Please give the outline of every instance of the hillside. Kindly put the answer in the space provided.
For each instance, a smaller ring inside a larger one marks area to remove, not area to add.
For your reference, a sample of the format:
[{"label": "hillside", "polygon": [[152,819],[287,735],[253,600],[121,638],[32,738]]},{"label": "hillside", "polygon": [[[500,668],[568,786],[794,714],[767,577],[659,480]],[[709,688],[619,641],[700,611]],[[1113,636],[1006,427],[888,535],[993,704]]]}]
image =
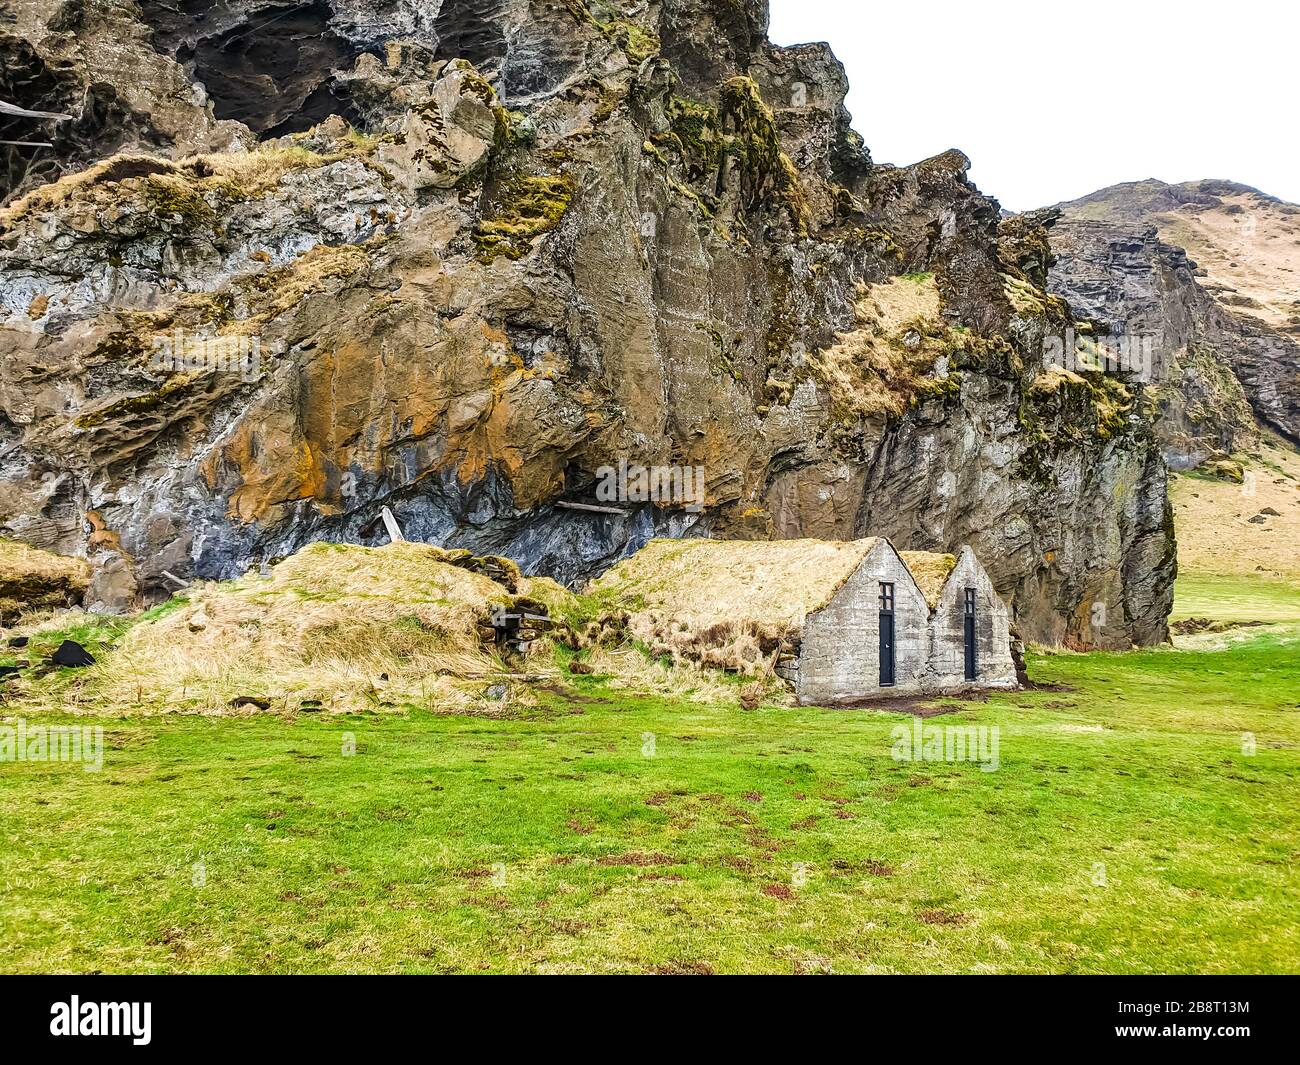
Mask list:
[{"label": "hillside", "polygon": [[1241,463],[1225,462],[1171,478],[1171,496],[1174,502],[1180,573],[1260,578],[1285,581],[1300,587],[1300,454],[1288,446],[1265,443],[1253,453],[1241,456]]},{"label": "hillside", "polygon": [[1300,208],[1247,186],[1228,181],[1204,180],[1172,185],[1150,180],[1113,186],[1059,206],[1067,219],[1155,225],[1162,241],[1183,248],[1195,263],[1201,284],[1223,303],[1280,331],[1300,336]]},{"label": "hillside", "polygon": [[1241,185],[1215,180],[1172,185],[1151,180],[1114,186],[1050,209],[1052,247],[1056,256],[1048,286],[1067,299],[1078,312],[1113,331],[1152,338],[1153,393],[1160,405],[1159,430],[1169,463],[1180,469],[1257,444],[1256,419],[1293,442],[1300,442],[1300,208]]},{"label": "hillside", "polygon": [[[905,168],[877,164],[849,122],[844,71],[826,45],[772,46],[764,0],[444,5],[432,21],[353,0],[328,0],[290,12],[263,0],[179,11],[157,3],[60,6],[20,0],[0,34],[0,54],[26,72],[2,90],[32,110],[76,109],[90,93],[107,110],[23,130],[51,138],[55,159],[10,168],[0,237],[0,534],[92,562],[89,604],[119,610],[170,595],[174,578],[229,579],[316,541],[384,543],[380,509],[389,506],[410,539],[516,559],[526,571],[578,585],[657,534],[773,538],[888,535],[904,550],[977,549],[1028,638],[1115,647],[1163,640],[1172,592],[1174,548],[1163,464],[1139,383],[1044,373],[1041,338],[1068,320],[1068,309],[1042,291],[1041,229],[999,225],[999,206],[967,180],[968,159],[955,149]],[[621,465],[702,472],[699,500],[627,497],[592,512],[601,472]],[[1111,604],[1101,629],[1088,622],[1097,601]]]}]

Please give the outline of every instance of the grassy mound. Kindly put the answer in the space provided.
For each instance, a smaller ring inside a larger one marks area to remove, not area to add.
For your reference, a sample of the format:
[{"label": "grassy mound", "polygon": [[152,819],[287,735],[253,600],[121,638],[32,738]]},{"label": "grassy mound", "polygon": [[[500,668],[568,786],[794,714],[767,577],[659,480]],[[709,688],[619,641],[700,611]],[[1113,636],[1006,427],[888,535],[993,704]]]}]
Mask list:
[{"label": "grassy mound", "polygon": [[22,612],[60,607],[79,599],[89,583],[90,569],[84,560],[62,556],[33,548],[16,541],[0,539],[0,624],[11,622]]},{"label": "grassy mound", "polygon": [[321,709],[346,710],[465,702],[474,696],[462,683],[503,669],[493,644],[490,617],[495,606],[511,606],[514,598],[504,585],[466,567],[462,554],[412,542],[376,548],[322,543],[311,545],[274,567],[266,578],[254,572],[234,582],[196,584],[177,598],[145,615],[123,635],[120,643],[59,696],[68,709],[139,712]]},{"label": "grassy mound", "polygon": [[[741,694],[738,680],[676,656],[672,664],[628,631],[626,611],[610,608],[609,595],[576,595],[548,577],[524,577],[510,560],[405,541],[377,548],[325,543],[312,544],[274,567],[266,577],[254,572],[232,582],[198,582],[171,600],[133,619],[62,610],[22,629],[31,642],[21,650],[0,650],[0,665],[19,667],[0,693],[0,699],[26,713],[124,716],[176,713],[240,716],[262,713],[412,711],[503,717],[531,714],[539,704],[539,693],[574,674],[597,674],[617,688],[693,701],[734,702]],[[89,648],[97,664],[83,669],[54,667],[48,658],[64,638]],[[500,610],[527,620],[501,644],[492,620]],[[729,661],[703,664],[747,672]]]}]

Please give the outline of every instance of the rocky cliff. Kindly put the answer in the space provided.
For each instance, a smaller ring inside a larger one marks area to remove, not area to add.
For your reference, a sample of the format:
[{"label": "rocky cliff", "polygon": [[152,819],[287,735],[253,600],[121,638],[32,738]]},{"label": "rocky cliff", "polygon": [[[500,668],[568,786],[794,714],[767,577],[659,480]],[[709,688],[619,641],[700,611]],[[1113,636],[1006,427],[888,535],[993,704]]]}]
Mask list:
[{"label": "rocky cliff", "polygon": [[1179,469],[1197,465],[1209,457],[1252,447],[1257,441],[1256,420],[1295,443],[1300,441],[1300,209],[1241,185],[1216,180],[1173,185],[1146,180],[1105,189],[1052,210],[1062,216],[1052,227],[1051,243],[1057,258],[1050,275],[1050,289],[1068,299],[1076,310],[1113,334],[1140,334],[1153,340],[1153,393],[1161,406],[1160,431],[1170,464]]},{"label": "rocky cliff", "polygon": [[[0,31],[0,48],[34,73],[0,86],[0,97],[27,109],[69,112],[71,120],[21,118],[21,140],[46,140],[10,168],[0,238],[0,533],[92,560],[91,601],[117,606],[169,590],[162,572],[223,578],[318,539],[382,543],[379,508],[389,505],[410,538],[508,556],[572,583],[598,572],[655,534],[755,537],[889,535],[901,549],[976,548],[1027,638],[1109,647],[1164,639],[1175,561],[1164,465],[1141,384],[1121,376],[1043,366],[1043,339],[1073,323],[1067,305],[1043,291],[1047,242],[1041,225],[1011,220],[966,180],[967,159],[955,150],[907,168],[875,164],[848,119],[843,71],[826,46],[772,47],[761,0],[481,0],[186,4],[20,1]],[[602,471],[617,463],[704,471],[699,506],[631,491],[603,511],[590,510]],[[132,116],[97,126],[80,108],[93,94]]]}]

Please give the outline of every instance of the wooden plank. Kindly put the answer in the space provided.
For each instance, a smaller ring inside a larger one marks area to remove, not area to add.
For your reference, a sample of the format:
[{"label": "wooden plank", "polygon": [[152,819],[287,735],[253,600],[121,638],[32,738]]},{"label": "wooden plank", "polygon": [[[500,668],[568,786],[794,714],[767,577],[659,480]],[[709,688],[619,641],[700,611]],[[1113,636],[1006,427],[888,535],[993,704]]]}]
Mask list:
[{"label": "wooden plank", "polygon": [[183,588],[189,586],[190,582],[175,575],[168,570],[161,571],[161,575],[176,583],[179,586]]},{"label": "wooden plank", "polygon": [[621,516],[627,516],[628,512],[626,510],[614,507],[560,500],[555,503],[557,507],[587,512],[603,513]]},{"label": "wooden plank", "polygon": [[389,537],[392,542],[404,542],[405,538],[402,531],[389,507],[384,506],[381,511],[381,516]]}]

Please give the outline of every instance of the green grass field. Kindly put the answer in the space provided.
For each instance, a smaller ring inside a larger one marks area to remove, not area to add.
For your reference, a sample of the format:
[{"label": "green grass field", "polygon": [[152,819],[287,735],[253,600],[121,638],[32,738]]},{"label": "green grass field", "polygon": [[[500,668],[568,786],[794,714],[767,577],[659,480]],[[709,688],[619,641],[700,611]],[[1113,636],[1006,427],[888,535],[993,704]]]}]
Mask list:
[{"label": "green grass field", "polygon": [[889,712],[692,705],[631,696],[596,677],[572,677],[535,708],[498,719],[434,714],[215,718],[179,716],[107,720],[103,772],[64,763],[0,763],[0,970],[85,971],[1180,972],[1300,972],[1300,594],[1288,587],[1233,578],[1184,580],[1176,614],[1272,622],[1189,639],[1189,649],[1031,657],[1031,676],[1058,688],[997,696],[924,724],[999,726],[999,765],[893,760],[891,730],[913,719]]}]

